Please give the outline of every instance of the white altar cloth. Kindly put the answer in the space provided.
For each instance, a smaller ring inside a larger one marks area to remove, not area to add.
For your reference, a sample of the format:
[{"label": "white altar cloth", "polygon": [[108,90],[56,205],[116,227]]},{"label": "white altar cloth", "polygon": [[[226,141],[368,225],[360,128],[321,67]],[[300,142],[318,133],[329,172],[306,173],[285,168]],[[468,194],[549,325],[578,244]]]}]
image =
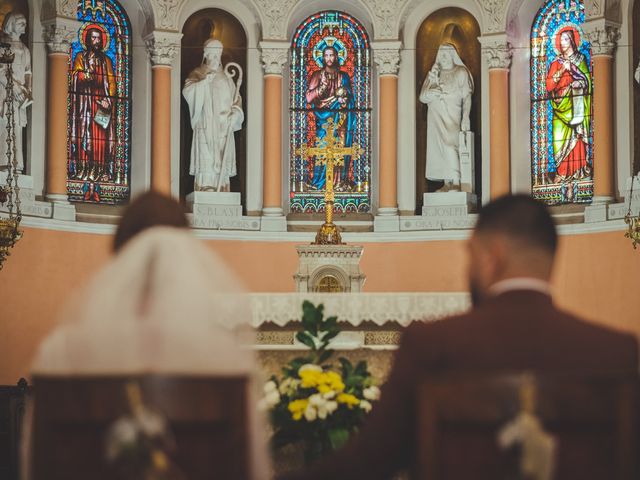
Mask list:
[{"label": "white altar cloth", "polygon": [[464,311],[470,307],[470,298],[467,293],[457,292],[448,292],[444,293],[266,293],[258,293],[250,294],[252,313],[252,327],[259,327],[269,322],[281,327],[292,321],[300,321],[302,314],[302,304],[305,299],[315,304],[323,303],[325,316],[337,315],[339,321],[348,323],[356,327],[368,321],[380,326],[393,321],[404,327],[415,321],[432,321]]}]

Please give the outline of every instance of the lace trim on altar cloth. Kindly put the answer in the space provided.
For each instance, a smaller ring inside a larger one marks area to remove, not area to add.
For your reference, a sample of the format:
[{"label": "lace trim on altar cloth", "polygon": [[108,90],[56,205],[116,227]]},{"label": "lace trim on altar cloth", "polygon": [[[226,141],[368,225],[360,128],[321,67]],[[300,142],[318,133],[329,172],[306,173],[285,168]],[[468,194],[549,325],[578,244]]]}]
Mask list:
[{"label": "lace trim on altar cloth", "polygon": [[365,322],[371,322],[379,326],[391,322],[395,322],[404,327],[415,321],[431,321],[462,312],[470,307],[470,299],[468,293],[346,293],[342,294],[304,293],[255,293],[250,295],[252,314],[252,326],[257,328],[268,322],[282,327],[291,322],[299,321],[302,313],[301,307],[304,299],[316,304],[323,303],[325,316],[337,316],[339,321],[358,326]]}]

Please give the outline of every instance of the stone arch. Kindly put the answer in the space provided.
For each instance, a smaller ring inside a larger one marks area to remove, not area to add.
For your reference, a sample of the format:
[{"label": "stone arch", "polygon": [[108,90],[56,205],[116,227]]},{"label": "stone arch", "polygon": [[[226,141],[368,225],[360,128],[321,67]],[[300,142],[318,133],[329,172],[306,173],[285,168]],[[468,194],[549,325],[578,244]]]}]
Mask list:
[{"label": "stone arch", "polygon": [[322,266],[313,271],[309,279],[309,291],[315,291],[324,277],[330,276],[336,278],[342,287],[344,292],[350,292],[351,290],[350,279],[346,272],[342,269],[336,266]]},{"label": "stone arch", "polygon": [[374,34],[375,27],[374,18],[370,10],[366,4],[360,0],[347,1],[345,0],[334,0],[330,1],[322,0],[311,0],[309,1],[298,2],[296,6],[290,11],[286,18],[284,25],[286,25],[286,39],[290,41],[295,31],[302,22],[311,15],[317,12],[332,10],[342,11],[356,18],[363,26],[369,35],[370,39],[374,39]]},{"label": "stone arch", "polygon": [[[419,86],[416,81],[416,62],[415,58],[416,38],[419,28],[427,17],[442,8],[455,7],[466,10],[473,16],[480,26],[480,30],[484,32],[484,19],[480,3],[476,0],[460,0],[453,2],[442,0],[435,0],[434,2],[410,1],[402,12],[402,20],[400,26],[402,45],[398,90],[404,92],[413,92],[413,95],[403,95],[399,97],[399,112],[415,112],[415,97],[418,92]],[[400,211],[409,212],[414,212],[416,208],[416,160],[417,155],[416,140],[416,116],[413,114],[399,115],[398,136],[398,205]],[[483,178],[489,179],[489,156],[488,127],[484,133],[481,150]],[[488,106],[488,79],[483,65],[480,79],[481,91],[481,105]],[[482,123],[488,126],[488,108],[482,108]],[[485,185],[483,180],[482,191],[488,192],[488,183]]]}]

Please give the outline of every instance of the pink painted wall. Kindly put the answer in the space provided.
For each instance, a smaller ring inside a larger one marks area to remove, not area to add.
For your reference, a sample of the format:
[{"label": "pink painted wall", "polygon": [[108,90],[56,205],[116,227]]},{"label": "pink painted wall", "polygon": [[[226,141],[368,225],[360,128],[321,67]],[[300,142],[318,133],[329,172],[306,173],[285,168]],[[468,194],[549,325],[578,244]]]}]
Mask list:
[{"label": "pink painted wall", "polygon": [[[57,313],[70,292],[82,286],[110,256],[111,236],[72,233],[26,228],[23,239],[17,244],[0,275],[0,384],[10,384],[28,373],[28,366],[39,342],[55,325]],[[557,303],[594,321],[634,332],[640,336],[640,296],[637,291],[640,278],[640,251],[634,251],[622,232],[562,236],[554,282]],[[366,243],[361,267],[367,276],[365,287],[367,292],[462,291],[466,288],[465,269],[465,241],[433,241],[435,242]],[[298,266],[294,242],[206,241],[245,282],[251,291],[291,292],[294,287],[292,276]]]}]

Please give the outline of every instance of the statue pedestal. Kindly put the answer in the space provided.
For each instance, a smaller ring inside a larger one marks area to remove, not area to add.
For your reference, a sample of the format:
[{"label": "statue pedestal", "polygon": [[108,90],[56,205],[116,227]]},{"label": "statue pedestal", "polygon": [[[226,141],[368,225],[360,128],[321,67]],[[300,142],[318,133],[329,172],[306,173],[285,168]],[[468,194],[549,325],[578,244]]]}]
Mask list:
[{"label": "statue pedestal", "polygon": [[464,192],[443,192],[439,193],[425,193],[423,197],[423,203],[422,216],[465,216],[475,212],[477,203],[477,198],[475,194]]},{"label": "statue pedestal", "polygon": [[298,270],[294,276],[296,283],[296,291],[301,292],[325,292],[329,293],[348,292],[361,292],[366,276],[361,272],[359,263],[364,247],[349,245],[301,245],[296,247],[299,259]]},{"label": "statue pedestal", "polygon": [[[20,208],[23,216],[32,216],[46,218],[52,218],[54,215],[54,209],[51,202],[45,201],[38,201],[35,197],[33,178],[28,175],[20,174],[18,177],[18,185],[20,189],[19,195],[21,203]],[[5,187],[7,183],[7,174],[6,170],[0,170],[0,187]],[[70,204],[66,206],[74,210],[68,218],[61,218],[57,216],[54,218],[66,220],[75,220],[75,207]],[[0,212],[8,212],[6,203],[0,206]],[[13,213],[16,214],[16,207],[14,201]]]},{"label": "statue pedestal", "polygon": [[241,194],[238,192],[218,192],[196,191],[186,195],[186,201],[188,208],[195,204],[203,205],[220,205],[241,206]]},{"label": "statue pedestal", "polygon": [[209,192],[197,191],[191,193],[186,196],[186,201],[188,209],[192,211],[191,219],[193,228],[225,230],[260,230],[260,219],[257,217],[248,217],[242,215],[241,195],[237,192]]}]

